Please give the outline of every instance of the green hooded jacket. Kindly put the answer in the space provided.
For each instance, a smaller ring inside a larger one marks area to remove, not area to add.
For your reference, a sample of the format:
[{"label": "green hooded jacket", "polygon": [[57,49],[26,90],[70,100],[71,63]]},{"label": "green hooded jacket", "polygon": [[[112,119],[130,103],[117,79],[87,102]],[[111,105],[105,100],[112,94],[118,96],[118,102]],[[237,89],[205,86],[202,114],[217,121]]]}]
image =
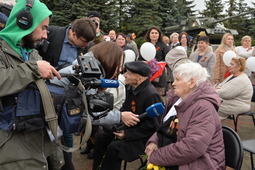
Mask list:
[{"label": "green hooded jacket", "polygon": [[[33,7],[29,10],[33,18],[33,23],[30,29],[24,30],[18,27],[16,23],[16,17],[18,13],[26,8],[26,0],[18,0],[16,4],[13,8],[8,20],[6,26],[0,33],[0,76],[1,80],[0,85],[0,97],[6,96],[8,95],[17,93],[24,89],[28,84],[37,80],[41,77],[39,72],[36,60],[41,60],[41,58],[38,54],[37,50],[28,49],[29,53],[29,60],[25,61],[23,60],[23,56],[21,52],[19,44],[21,43],[21,39],[25,36],[33,32],[40,24],[44,20],[48,17],[52,15],[52,12],[48,9],[46,5],[42,3],[38,0],[34,0]],[[6,59],[8,64],[6,64]]]},{"label": "green hooded jacket", "polygon": [[[18,27],[16,23],[16,15],[22,10],[26,8],[26,0],[18,0],[11,13],[5,28],[0,33],[0,86],[0,98],[4,101],[9,95],[21,92],[28,84],[41,78],[36,61],[41,60],[41,58],[36,50],[28,49],[32,52],[29,55],[29,60],[24,61],[21,53],[19,44],[21,43],[21,39],[35,30],[44,19],[52,15],[52,14],[45,5],[38,0],[34,0],[33,8],[30,11],[33,17],[33,23],[30,29],[24,30]],[[25,133],[17,133],[0,129],[0,169],[20,169],[45,170],[49,169],[48,168],[47,156],[51,158],[51,170],[59,170],[64,164],[63,152],[60,146],[53,142],[51,142],[45,129],[41,129]]]},{"label": "green hooded jacket", "polygon": [[[16,4],[13,8],[11,12],[8,20],[5,27],[0,33],[0,37],[8,43],[13,49],[15,51],[22,56],[20,48],[21,39],[25,36],[33,32],[43,20],[52,15],[52,12],[48,9],[46,5],[42,3],[38,0],[34,0],[34,4],[30,10],[30,12],[33,18],[33,22],[31,27],[29,29],[25,30],[19,28],[16,22],[17,14],[21,11],[26,9],[26,0],[17,0]],[[28,49],[29,52],[32,49]]]}]

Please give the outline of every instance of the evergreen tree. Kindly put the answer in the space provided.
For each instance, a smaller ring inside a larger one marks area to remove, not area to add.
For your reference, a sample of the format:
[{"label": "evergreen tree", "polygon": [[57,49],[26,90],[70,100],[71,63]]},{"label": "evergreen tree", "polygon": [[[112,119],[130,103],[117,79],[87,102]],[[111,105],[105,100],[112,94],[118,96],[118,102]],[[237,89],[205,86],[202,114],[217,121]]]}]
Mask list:
[{"label": "evergreen tree", "polygon": [[[234,38],[240,39],[249,32],[251,16],[252,15],[248,14],[246,15],[238,16],[234,18],[230,19],[225,22],[225,26],[228,28],[235,29],[240,34]],[[241,13],[249,11],[249,9],[247,3],[244,2],[244,0],[239,0],[235,5],[235,10],[233,12],[229,12],[228,15],[230,16],[234,16],[233,13],[235,13],[235,15],[241,14]]]},{"label": "evergreen tree", "polygon": [[228,0],[226,3],[228,7],[228,9],[226,9],[226,11],[228,15],[229,16],[233,16],[235,12],[236,12],[238,7],[237,8],[237,4],[236,0]]},{"label": "evergreen tree", "polygon": [[105,3],[105,8],[103,10],[104,12],[102,14],[101,29],[106,33],[104,34],[108,34],[109,31],[113,29],[114,30],[117,32],[119,31],[119,21],[118,8],[116,7],[117,3],[117,1],[115,0],[110,0]]},{"label": "evergreen tree", "polygon": [[220,1],[222,0],[206,0],[205,3],[205,5],[206,9],[199,13],[203,16],[206,17],[213,17],[215,19],[220,19],[224,17],[224,15],[222,14],[224,6],[224,4]]},{"label": "evergreen tree", "polygon": [[238,8],[240,9],[238,10],[243,11],[252,11],[254,12],[250,14],[245,17],[242,23],[243,33],[240,31],[242,36],[247,35],[252,36],[254,40],[255,38],[255,11],[254,13],[255,7],[255,3],[252,3],[252,6],[248,7],[248,5],[244,3],[241,5],[245,5]]},{"label": "evergreen tree", "polygon": [[118,23],[118,19],[119,17],[118,13],[117,0],[92,0],[94,1],[90,1],[85,5],[85,9],[86,7],[88,11],[96,11],[100,12],[102,16],[100,26],[100,28],[106,35],[110,29],[115,29]]},{"label": "evergreen tree", "polygon": [[245,0],[238,0],[237,5],[237,9],[236,9],[238,13],[239,14],[244,12],[248,10],[249,10],[248,5],[249,4],[245,3]]},{"label": "evergreen tree", "polygon": [[163,28],[174,25],[179,24],[179,20],[178,20],[177,16],[180,16],[179,10],[177,4],[174,0],[159,0],[159,16],[161,17],[162,21],[161,27]]},{"label": "evergreen tree", "polygon": [[[236,0],[228,0],[226,3],[228,7],[226,10],[227,14],[227,17],[235,16],[237,12],[237,4]],[[228,28],[236,28],[236,24],[235,21],[237,21],[237,18],[232,18],[234,19],[230,19],[224,22],[224,25]]]},{"label": "evergreen tree", "polygon": [[178,0],[176,3],[179,8],[180,13],[183,19],[185,19],[190,16],[194,16],[195,11],[191,9],[195,7],[194,0]]},{"label": "evergreen tree", "polygon": [[46,4],[53,13],[53,16],[51,20],[50,25],[66,26],[71,24],[70,23],[78,17],[80,16],[78,14],[77,16],[76,10],[77,6],[76,6],[79,2],[79,4],[86,0],[64,0],[60,1],[57,3],[54,1],[45,0],[41,0],[42,2]]},{"label": "evergreen tree", "polygon": [[131,28],[134,30],[136,30],[136,34],[139,36],[143,36],[146,32],[149,27],[153,25],[160,26],[162,22],[162,20],[160,16],[158,15],[159,9],[159,0],[153,0],[149,1],[145,0],[133,0],[132,3],[133,5],[131,9],[130,8],[131,15],[128,21],[126,22],[132,23],[133,27]]}]

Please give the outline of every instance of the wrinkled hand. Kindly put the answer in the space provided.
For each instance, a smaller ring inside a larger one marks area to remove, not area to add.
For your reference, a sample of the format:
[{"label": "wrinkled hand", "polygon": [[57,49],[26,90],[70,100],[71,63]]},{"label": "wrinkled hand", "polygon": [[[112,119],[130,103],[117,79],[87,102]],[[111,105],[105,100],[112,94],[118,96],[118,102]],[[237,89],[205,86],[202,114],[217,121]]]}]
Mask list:
[{"label": "wrinkled hand", "polygon": [[148,155],[148,159],[150,155],[153,151],[158,149],[158,147],[156,143],[152,142],[150,142],[147,146],[145,150],[146,155]]},{"label": "wrinkled hand", "polygon": [[124,131],[123,130],[118,132],[113,132],[114,135],[119,139],[124,139],[125,137]]},{"label": "wrinkled hand", "polygon": [[131,112],[124,112],[120,113],[122,114],[122,121],[125,125],[129,127],[132,126],[136,125],[139,121],[140,123],[140,120],[136,117],[139,115],[134,114]]},{"label": "wrinkled hand", "polygon": [[38,61],[37,60],[38,70],[40,74],[43,79],[53,79],[55,75],[58,79],[61,79],[61,77],[57,70],[52,66],[51,66],[49,62],[42,60]]}]

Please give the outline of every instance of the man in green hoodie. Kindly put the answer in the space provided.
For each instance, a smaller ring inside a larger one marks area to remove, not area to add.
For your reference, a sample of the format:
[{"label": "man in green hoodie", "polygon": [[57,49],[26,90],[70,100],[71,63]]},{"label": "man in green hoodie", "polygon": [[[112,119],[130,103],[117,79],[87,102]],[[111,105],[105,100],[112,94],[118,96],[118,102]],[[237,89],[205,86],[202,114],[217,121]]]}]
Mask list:
[{"label": "man in green hoodie", "polygon": [[[60,79],[60,75],[50,63],[43,61],[34,48],[41,40],[47,38],[47,30],[50,18],[52,14],[45,5],[38,0],[17,0],[16,4],[13,8],[5,27],[0,33],[0,101],[0,169],[31,169],[35,170],[50,169],[59,169],[64,165],[63,153],[60,146],[50,140],[49,136],[46,129],[45,115],[39,105],[33,100],[33,95],[37,95],[40,92],[35,90],[35,81],[42,79],[50,79],[56,76]],[[32,96],[22,97],[25,91],[32,91]],[[22,110],[22,115],[17,114]],[[34,112],[38,113],[35,116]],[[20,109],[18,106],[22,106]]]}]

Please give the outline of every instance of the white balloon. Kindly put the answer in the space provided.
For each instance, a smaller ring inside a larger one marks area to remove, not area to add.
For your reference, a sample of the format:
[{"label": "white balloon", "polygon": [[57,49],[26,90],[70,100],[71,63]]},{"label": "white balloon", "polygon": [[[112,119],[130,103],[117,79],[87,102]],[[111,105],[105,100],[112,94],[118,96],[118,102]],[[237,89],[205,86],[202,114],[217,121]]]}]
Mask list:
[{"label": "white balloon", "polygon": [[235,52],[230,50],[230,51],[225,52],[223,56],[223,61],[225,65],[230,66],[230,61],[231,63],[232,58],[237,57],[237,56]]},{"label": "white balloon", "polygon": [[129,50],[125,50],[124,52],[125,54],[125,58],[124,63],[128,62],[135,61],[136,57],[136,56],[133,50],[127,49]]},{"label": "white balloon", "polygon": [[153,59],[156,55],[156,50],[155,46],[151,43],[150,42],[147,42],[143,43],[140,49],[141,56],[147,61],[149,61]]},{"label": "white balloon", "polygon": [[249,57],[246,61],[246,67],[251,71],[255,72],[255,57]]}]

